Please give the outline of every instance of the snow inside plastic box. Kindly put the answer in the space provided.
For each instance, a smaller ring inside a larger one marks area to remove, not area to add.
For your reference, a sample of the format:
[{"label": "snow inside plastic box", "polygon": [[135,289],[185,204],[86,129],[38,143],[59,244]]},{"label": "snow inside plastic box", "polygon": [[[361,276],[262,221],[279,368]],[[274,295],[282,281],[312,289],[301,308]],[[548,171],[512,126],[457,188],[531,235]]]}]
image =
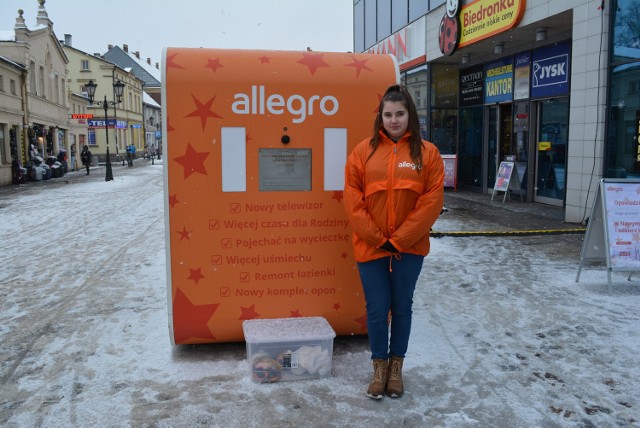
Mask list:
[{"label": "snow inside plastic box", "polygon": [[298,317],[296,318],[262,319],[243,320],[243,331],[247,349],[247,359],[250,369],[251,380],[258,383],[268,383],[280,381],[288,381],[330,377],[332,368],[333,339],[337,335],[324,317]]}]

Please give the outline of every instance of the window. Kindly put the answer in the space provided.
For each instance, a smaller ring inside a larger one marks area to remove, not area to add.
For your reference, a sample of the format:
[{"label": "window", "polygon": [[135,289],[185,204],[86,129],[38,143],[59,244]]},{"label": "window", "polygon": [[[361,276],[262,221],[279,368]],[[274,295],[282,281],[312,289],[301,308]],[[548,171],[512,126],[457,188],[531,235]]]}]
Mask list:
[{"label": "window", "polygon": [[81,60],[81,70],[84,71],[89,71],[89,61],[87,60]]},{"label": "window", "polygon": [[377,42],[383,40],[391,35],[391,0],[379,0],[377,6]]},{"label": "window", "polygon": [[423,0],[409,0],[409,21],[412,22],[423,16],[427,14],[428,8],[428,2]]},{"label": "window", "polygon": [[0,124],[0,165],[6,162],[9,162],[9,159],[7,159],[7,150],[6,146],[5,146],[7,142],[5,136],[5,131],[6,125],[1,123]]},{"label": "window", "polygon": [[365,0],[365,44],[366,48],[370,48],[370,47],[375,45],[377,41],[376,30],[376,16],[377,12],[376,5],[376,0]]},{"label": "window", "polygon": [[60,99],[59,94],[60,94],[59,81],[59,77],[57,73],[56,73],[54,77],[54,101],[58,104],[60,103]]},{"label": "window", "polygon": [[0,74],[0,91],[3,92],[5,91],[4,84],[4,76]]},{"label": "window", "polygon": [[392,34],[398,31],[408,24],[408,0],[393,0],[392,3]]},{"label": "window", "polygon": [[29,86],[30,84],[29,90],[31,94],[36,95],[37,95],[36,78],[36,65],[34,61],[30,61],[29,80]]},{"label": "window", "polygon": [[39,89],[36,93],[44,97],[45,97],[45,71],[43,66],[41,66],[40,65],[38,78],[39,78]]},{"label": "window", "polygon": [[14,79],[10,79],[10,90],[11,94],[16,95],[17,95],[16,90],[16,81]]},{"label": "window", "polygon": [[364,14],[364,0],[359,0],[354,6],[354,50],[356,52],[362,52],[365,50],[364,41],[364,29],[365,25]]}]

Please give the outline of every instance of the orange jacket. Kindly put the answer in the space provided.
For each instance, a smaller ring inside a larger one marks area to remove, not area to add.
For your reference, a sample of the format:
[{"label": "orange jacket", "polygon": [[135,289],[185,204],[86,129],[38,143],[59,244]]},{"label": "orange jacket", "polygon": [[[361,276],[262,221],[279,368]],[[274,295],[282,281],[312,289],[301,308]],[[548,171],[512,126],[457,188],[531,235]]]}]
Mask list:
[{"label": "orange jacket", "polygon": [[429,251],[429,231],[441,212],[444,202],[444,168],[442,159],[436,146],[429,142],[423,140],[422,157],[422,170],[419,175],[410,156],[410,148],[407,134],[396,143],[380,131],[380,142],[374,154],[369,158],[372,150],[368,138],[358,144],[347,159],[344,198],[345,207],[353,232],[352,240],[356,262],[364,262],[388,256],[389,252],[378,248],[388,239],[400,252],[426,256]]}]

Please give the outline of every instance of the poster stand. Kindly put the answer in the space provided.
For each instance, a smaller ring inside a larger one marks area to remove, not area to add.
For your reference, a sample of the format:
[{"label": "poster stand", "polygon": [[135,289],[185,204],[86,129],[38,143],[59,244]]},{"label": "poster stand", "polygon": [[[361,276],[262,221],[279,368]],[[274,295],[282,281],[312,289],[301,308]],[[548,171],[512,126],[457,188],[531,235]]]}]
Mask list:
[{"label": "poster stand", "polygon": [[453,187],[455,192],[457,189],[457,155],[453,154],[441,154],[444,164],[444,175],[445,173],[444,182],[444,187],[447,188]]},{"label": "poster stand", "polygon": [[598,183],[596,197],[585,236],[576,278],[575,282],[579,282],[580,273],[585,262],[606,262],[608,278],[608,291],[611,295],[612,288],[611,275],[612,271],[629,272],[627,282],[631,279],[632,272],[640,270],[640,180],[628,179],[601,179]]},{"label": "poster stand", "polygon": [[500,191],[504,192],[503,203],[506,201],[507,194],[511,191],[517,190],[519,194],[521,202],[523,201],[522,197],[522,193],[520,189],[520,182],[518,170],[515,166],[515,162],[511,161],[502,161],[500,164],[493,191],[491,200],[493,201],[495,194]]}]

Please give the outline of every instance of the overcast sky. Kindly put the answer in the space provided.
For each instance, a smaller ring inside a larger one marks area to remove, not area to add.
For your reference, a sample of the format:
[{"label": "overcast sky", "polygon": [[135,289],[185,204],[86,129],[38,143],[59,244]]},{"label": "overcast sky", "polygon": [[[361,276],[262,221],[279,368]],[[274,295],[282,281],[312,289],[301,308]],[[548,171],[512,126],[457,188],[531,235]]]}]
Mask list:
[{"label": "overcast sky", "polygon": [[[91,0],[47,0],[45,6],[57,37],[63,41],[65,33],[73,36],[73,47],[89,53],[105,53],[109,44],[118,45],[128,44],[130,52],[139,51],[142,58],[151,58],[153,62],[160,62],[162,49],[166,47],[190,47],[295,50],[304,50],[308,47],[315,51],[345,52],[353,50],[353,0],[111,0],[107,1]],[[0,5],[0,30],[13,30],[18,9],[23,9],[27,27],[31,29],[36,26],[38,0],[1,0]]]}]

